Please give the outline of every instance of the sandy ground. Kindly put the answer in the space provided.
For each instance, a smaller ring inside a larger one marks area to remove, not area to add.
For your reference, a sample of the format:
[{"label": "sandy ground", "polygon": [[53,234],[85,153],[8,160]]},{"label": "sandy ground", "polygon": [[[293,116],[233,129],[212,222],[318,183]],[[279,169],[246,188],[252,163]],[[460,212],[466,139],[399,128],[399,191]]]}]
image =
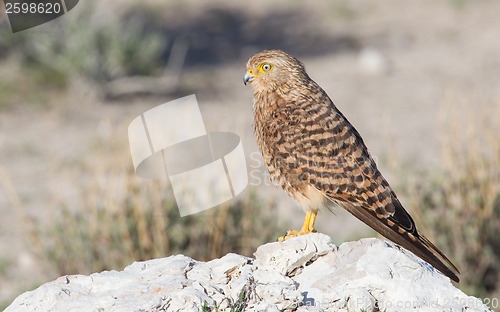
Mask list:
[{"label": "sandy ground", "polygon": [[[449,1],[424,1],[414,2],[390,1],[315,2],[314,6],[303,8],[296,2],[284,9],[282,2],[253,1],[248,10],[244,4],[221,1],[210,4],[192,0],[178,7],[180,20],[185,16],[196,17],[207,9],[219,6],[249,17],[245,27],[252,30],[252,20],[264,21],[273,13],[299,11],[308,24],[295,24],[290,30],[279,30],[297,38],[286,47],[303,61],[311,77],[322,86],[361,134],[370,150],[378,160],[381,170],[391,183],[397,185],[402,166],[410,166],[416,170],[439,166],[440,152],[438,120],[442,104],[450,94],[466,95],[475,102],[476,110],[488,110],[487,103],[500,99],[500,24],[498,17],[500,2],[494,1]],[[175,97],[153,98],[107,102],[89,85],[76,81],[65,94],[49,95],[50,108],[18,103],[0,111],[0,260],[4,267],[0,272],[0,302],[8,301],[24,290],[56,277],[53,272],[40,265],[30,252],[29,241],[23,231],[21,217],[15,205],[20,205],[33,216],[42,217],[54,202],[54,196],[65,192],[61,185],[67,184],[69,193],[73,182],[59,170],[61,166],[79,162],[82,158],[93,157],[90,147],[96,139],[105,140],[114,132],[126,136],[128,123],[138,114]],[[186,69],[181,79],[200,88],[194,87],[208,131],[233,131],[242,137],[249,164],[250,184],[257,186],[263,195],[277,197],[280,207],[280,218],[287,218],[295,229],[301,225],[303,215],[300,209],[280,191],[258,179],[264,173],[252,133],[251,90],[241,85],[246,59],[254,52],[262,48],[282,47],[285,39],[276,38],[275,44],[268,40],[263,47],[253,43],[226,62]],[[336,242],[371,234],[369,229],[340,210],[336,215],[325,213],[317,221],[317,229],[334,237]],[[315,29],[326,38],[351,38],[355,44],[345,49],[310,46],[317,53],[307,53],[307,47],[292,45]],[[0,72],[6,73],[17,69],[9,60],[0,63]]]}]

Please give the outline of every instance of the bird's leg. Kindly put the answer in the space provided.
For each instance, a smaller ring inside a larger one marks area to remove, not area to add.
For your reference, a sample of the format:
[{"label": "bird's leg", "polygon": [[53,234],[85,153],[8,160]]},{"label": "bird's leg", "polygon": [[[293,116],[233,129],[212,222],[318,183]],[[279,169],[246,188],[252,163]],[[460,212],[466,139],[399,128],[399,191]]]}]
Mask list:
[{"label": "bird's leg", "polygon": [[311,212],[311,214],[308,225],[308,229],[307,233],[313,233],[318,232],[314,229],[315,219],[316,221],[317,212]]},{"label": "bird's leg", "polygon": [[287,232],[286,236],[279,237],[277,241],[284,241],[290,238],[306,234],[318,232],[314,229],[314,224],[316,219],[317,213],[318,212],[314,212],[308,211],[305,217],[303,226],[302,227],[300,231],[293,230],[287,231]]},{"label": "bird's leg", "polygon": [[298,233],[299,233],[299,235],[308,233],[309,232],[310,224],[309,226],[311,219],[312,214],[309,210],[306,214],[303,225],[301,229]]}]

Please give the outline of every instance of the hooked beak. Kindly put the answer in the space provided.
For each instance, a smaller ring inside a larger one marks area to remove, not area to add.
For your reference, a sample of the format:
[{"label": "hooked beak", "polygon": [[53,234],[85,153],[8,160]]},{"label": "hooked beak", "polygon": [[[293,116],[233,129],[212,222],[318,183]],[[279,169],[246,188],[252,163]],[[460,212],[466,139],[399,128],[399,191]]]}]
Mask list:
[{"label": "hooked beak", "polygon": [[254,75],[249,71],[247,71],[244,76],[243,80],[245,87],[247,84],[247,83],[252,81],[257,77]]}]

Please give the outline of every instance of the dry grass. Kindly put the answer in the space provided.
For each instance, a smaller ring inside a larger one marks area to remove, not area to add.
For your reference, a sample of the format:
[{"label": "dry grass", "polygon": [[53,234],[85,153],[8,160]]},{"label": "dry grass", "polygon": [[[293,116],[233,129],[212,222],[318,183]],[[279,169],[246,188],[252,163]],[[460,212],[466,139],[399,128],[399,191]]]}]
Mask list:
[{"label": "dry grass", "polygon": [[[93,148],[93,159],[81,163],[62,166],[56,170],[66,173],[75,184],[68,197],[62,190],[54,203],[49,222],[30,225],[31,238],[39,253],[58,269],[59,274],[92,272],[123,267],[133,261],[166,256],[181,252],[200,261],[222,256],[230,251],[250,256],[258,245],[277,238],[274,203],[264,202],[253,191],[246,191],[247,196],[229,204],[194,215],[180,218],[171,190],[166,183],[141,179],[134,174],[129,157],[128,144],[115,138],[109,142],[97,142]],[[462,271],[460,286],[466,293],[484,298],[498,297],[500,272],[500,241],[498,237],[500,226],[500,144],[500,103],[493,105],[486,116],[477,113],[465,96],[455,94],[448,96],[444,102],[440,121],[443,147],[441,168],[425,173],[413,180],[407,180],[404,186],[412,212],[424,233],[446,252]]]},{"label": "dry grass", "polygon": [[32,220],[27,223],[33,244],[39,255],[48,260],[51,266],[56,266],[58,274],[86,274],[97,271],[122,268],[134,261],[163,257],[173,254],[181,253],[199,260],[207,260],[219,257],[229,252],[234,252],[250,256],[260,244],[277,239],[274,203],[261,201],[253,190],[248,190],[236,200],[224,205],[190,216],[180,217],[171,189],[166,182],[141,179],[134,174],[129,156],[128,144],[115,139],[108,146],[101,142],[94,147],[93,158],[80,164],[73,164],[56,169],[59,175],[64,173],[75,185],[64,191],[65,185],[55,186],[62,192],[58,194],[47,222],[37,222]]},{"label": "dry grass", "polygon": [[[132,169],[127,143],[115,137],[110,140],[96,141],[91,151],[92,157],[81,162],[62,165],[54,170],[75,183],[69,191],[61,184],[47,222],[37,222],[25,218],[35,250],[62,274],[78,273],[83,274],[110,269],[120,269],[131,262],[181,253],[199,260],[206,260],[219,257],[231,251],[250,256],[258,245],[277,238],[276,212],[274,203],[264,202],[253,191],[247,191],[245,197],[226,205],[194,215],[180,218],[170,187],[165,183],[137,178]],[[441,168],[424,173],[413,180],[406,180],[404,185],[412,213],[423,232],[441,248],[461,270],[461,282],[458,286],[468,294],[480,297],[487,303],[500,296],[500,242],[498,238],[500,226],[500,117],[500,103],[492,103],[485,114],[481,114],[464,95],[454,92],[444,100],[440,120],[443,151]]]},{"label": "dry grass", "polygon": [[484,298],[485,303],[500,296],[500,122],[500,103],[487,103],[487,111],[478,110],[477,103],[458,91],[449,93],[445,98],[440,116],[442,151],[442,167],[419,178],[419,182],[411,181],[407,182],[407,194],[411,199],[412,211],[424,232],[434,240],[457,265],[461,271],[461,281],[458,286],[468,294]]}]

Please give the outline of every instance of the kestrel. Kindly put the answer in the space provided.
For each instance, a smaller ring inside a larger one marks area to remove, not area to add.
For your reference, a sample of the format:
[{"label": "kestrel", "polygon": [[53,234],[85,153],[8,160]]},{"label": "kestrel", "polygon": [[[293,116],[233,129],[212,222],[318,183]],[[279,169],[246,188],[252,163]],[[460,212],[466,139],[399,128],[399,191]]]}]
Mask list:
[{"label": "kestrel", "polygon": [[412,252],[433,266],[451,279],[457,282],[459,271],[444,254],[416,229],[414,221],[401,204],[395,193],[379,171],[360,135],[341,112],[337,108],[322,88],[308,76],[302,63],[290,54],[279,50],[268,50],[258,53],[249,59],[243,83],[253,86],[254,130],[259,147],[272,180],[283,188],[307,213],[301,231],[288,231],[286,237],[279,237],[280,241],[296,236],[314,232],[314,223],[318,212],[335,204],[343,208],[385,237]]}]

